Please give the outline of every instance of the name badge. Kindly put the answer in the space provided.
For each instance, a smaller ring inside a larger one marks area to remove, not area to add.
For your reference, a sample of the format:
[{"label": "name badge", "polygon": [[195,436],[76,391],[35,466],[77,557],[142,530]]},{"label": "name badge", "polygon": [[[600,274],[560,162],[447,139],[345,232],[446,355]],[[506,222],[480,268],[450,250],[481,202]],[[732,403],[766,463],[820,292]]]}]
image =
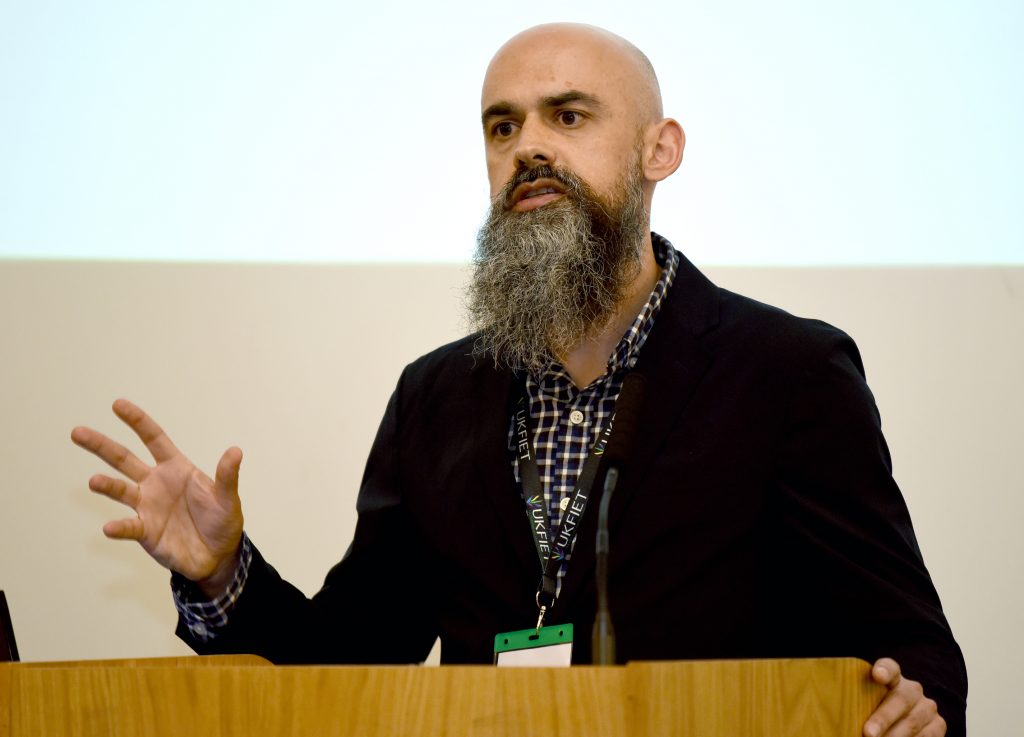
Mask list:
[{"label": "name badge", "polygon": [[497,666],[530,667],[567,667],[571,664],[572,652],[573,624],[545,626],[537,630],[532,628],[524,630],[496,634],[494,644],[494,661]]}]

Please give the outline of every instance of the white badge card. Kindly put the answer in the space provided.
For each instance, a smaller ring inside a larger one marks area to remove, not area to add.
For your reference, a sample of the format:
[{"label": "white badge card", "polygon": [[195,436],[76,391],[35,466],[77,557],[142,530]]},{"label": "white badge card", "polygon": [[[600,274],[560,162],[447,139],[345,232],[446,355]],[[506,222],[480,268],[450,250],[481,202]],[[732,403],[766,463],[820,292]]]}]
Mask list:
[{"label": "white badge card", "polygon": [[571,664],[572,652],[573,624],[543,626],[539,631],[534,628],[495,635],[494,654],[495,664],[499,666],[528,667],[567,667]]}]

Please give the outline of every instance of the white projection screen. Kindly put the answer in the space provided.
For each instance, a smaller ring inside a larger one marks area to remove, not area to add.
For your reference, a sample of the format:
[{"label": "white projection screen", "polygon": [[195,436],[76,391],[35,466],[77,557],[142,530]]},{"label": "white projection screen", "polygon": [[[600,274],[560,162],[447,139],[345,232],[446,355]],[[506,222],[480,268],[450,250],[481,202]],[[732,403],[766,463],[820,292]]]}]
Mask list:
[{"label": "white projection screen", "polygon": [[691,259],[703,264],[899,264],[1022,263],[1021,216],[1015,185],[1022,164],[1019,32],[1023,10],[1015,3],[843,3],[730,1],[715,3],[562,3],[556,9],[462,1],[430,6],[388,1],[367,6],[333,2],[61,2],[9,3],[0,10],[0,254],[6,257],[204,261],[399,262],[466,262],[486,201],[479,119],[479,85],[493,50],[516,30],[544,20],[580,18],[615,30],[647,51],[661,78],[667,113],[681,121],[689,137],[684,168],[660,190],[653,227],[684,241]]},{"label": "white projection screen", "polygon": [[462,293],[488,198],[478,93],[487,61],[509,35],[536,23],[574,19],[623,34],[648,54],[660,77],[666,114],[680,121],[688,135],[684,164],[656,193],[651,223],[721,286],[845,328],[858,342],[921,547],[968,665],[971,733],[1004,734],[1013,729],[1018,663],[1024,660],[1020,519],[1024,516],[1024,217],[1022,213],[1024,5],[1010,2],[811,2],[564,2],[554,5],[468,2],[80,2],[0,2],[0,574],[24,660],[51,660],[182,655],[165,575],[135,544],[107,541],[99,528],[125,512],[86,488],[100,464],[69,443],[70,428],[88,423],[146,455],[108,410],[115,397],[128,396],[152,413],[184,450],[209,473],[230,444],[244,450],[241,490],[248,532],[281,573],[310,595],[349,545],[362,466],[389,394],[405,363],[466,332]]}]

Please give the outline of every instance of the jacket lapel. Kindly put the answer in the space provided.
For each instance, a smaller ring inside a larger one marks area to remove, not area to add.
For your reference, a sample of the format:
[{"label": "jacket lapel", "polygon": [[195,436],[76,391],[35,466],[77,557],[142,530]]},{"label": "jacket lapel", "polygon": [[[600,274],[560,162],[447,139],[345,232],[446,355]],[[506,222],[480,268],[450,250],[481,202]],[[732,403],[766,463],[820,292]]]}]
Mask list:
[{"label": "jacket lapel", "polygon": [[476,420],[474,430],[479,452],[474,462],[478,488],[494,507],[498,519],[497,526],[508,539],[518,563],[527,571],[540,575],[540,567],[526,519],[525,504],[516,486],[508,446],[508,434],[511,418],[511,397],[515,387],[512,373],[508,371],[495,371],[491,365],[477,365],[473,370],[477,401],[471,404]]},{"label": "jacket lapel", "polygon": [[[644,397],[638,416],[637,435],[628,461],[620,471],[620,477],[609,511],[609,529],[614,530],[636,489],[641,486],[653,459],[660,453],[672,427],[681,417],[689,400],[714,357],[700,341],[700,336],[715,326],[718,320],[718,289],[680,253],[680,260],[676,276],[633,371],[644,375],[646,382]],[[597,476],[591,505],[582,522],[554,614],[568,609],[583,583],[592,579],[595,559],[594,545],[597,526],[598,504],[606,470],[602,464]],[[614,432],[610,443],[617,443]]]}]

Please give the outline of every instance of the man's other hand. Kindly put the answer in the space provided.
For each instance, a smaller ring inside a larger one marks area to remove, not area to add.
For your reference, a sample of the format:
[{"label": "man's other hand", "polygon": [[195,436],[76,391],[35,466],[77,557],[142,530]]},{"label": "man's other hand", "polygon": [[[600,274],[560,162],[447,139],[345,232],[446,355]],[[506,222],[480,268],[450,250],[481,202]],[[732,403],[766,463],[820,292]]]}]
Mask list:
[{"label": "man's other hand", "polygon": [[156,465],[149,466],[120,444],[92,429],[77,426],[71,433],[72,441],[98,457],[130,480],[96,474],[89,479],[89,489],[131,507],[137,516],[107,522],[102,530],[108,538],[135,540],[161,565],[194,581],[211,598],[221,593],[232,578],[237,564],[243,521],[237,487],[242,454],[235,446],[225,451],[216,469],[215,479],[211,479],[182,454],[155,421],[131,402],[120,398],[112,404],[114,413],[133,429],[152,455]]},{"label": "man's other hand", "polygon": [[886,696],[866,722],[863,731],[864,737],[909,737],[913,735],[923,737],[942,737],[946,732],[946,721],[938,714],[936,702],[926,696],[920,683],[902,676],[899,665],[891,658],[880,658],[872,668],[871,675],[873,680],[889,689]]}]

